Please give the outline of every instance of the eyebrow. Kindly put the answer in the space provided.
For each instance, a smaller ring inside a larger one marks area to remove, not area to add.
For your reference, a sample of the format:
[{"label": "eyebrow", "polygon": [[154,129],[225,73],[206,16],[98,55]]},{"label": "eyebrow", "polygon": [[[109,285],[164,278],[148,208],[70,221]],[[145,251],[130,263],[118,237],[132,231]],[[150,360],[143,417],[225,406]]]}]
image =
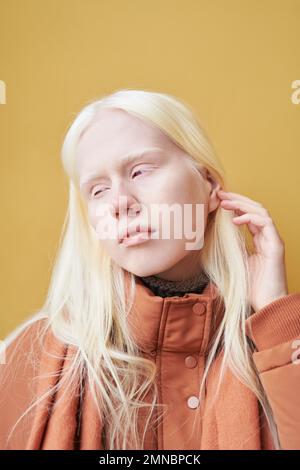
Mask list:
[{"label": "eyebrow", "polygon": [[[146,148],[140,149],[126,154],[121,158],[118,164],[118,167],[124,165],[124,166],[146,154],[158,152],[163,152],[163,149],[162,149],[158,147],[148,147]],[[90,173],[84,178],[80,181],[80,187],[86,186],[88,184],[97,179],[101,176],[99,173]]]}]

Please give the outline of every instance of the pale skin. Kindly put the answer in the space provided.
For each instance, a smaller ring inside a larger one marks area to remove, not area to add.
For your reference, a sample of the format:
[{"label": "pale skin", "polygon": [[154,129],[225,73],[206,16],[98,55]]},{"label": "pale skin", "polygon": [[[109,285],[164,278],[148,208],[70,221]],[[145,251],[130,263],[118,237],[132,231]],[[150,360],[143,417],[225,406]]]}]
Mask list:
[{"label": "pale skin", "polygon": [[231,221],[237,225],[247,224],[248,228],[252,235],[255,251],[248,259],[250,275],[250,302],[255,312],[275,300],[288,294],[288,290],[285,257],[285,246],[269,213],[260,203],[240,194],[218,190],[218,196],[221,200],[221,207],[227,210],[231,210],[236,214]]},{"label": "pale skin", "polygon": [[[203,226],[199,228],[205,232],[208,214],[220,206],[225,210],[233,210],[236,216],[231,221],[237,225],[247,224],[252,235],[256,252],[249,257],[250,283],[250,302],[255,312],[275,300],[288,294],[285,260],[285,248],[272,219],[266,209],[259,203],[237,193],[222,191],[219,183],[212,178],[208,171],[194,171],[185,153],[157,128],[120,110],[102,110],[80,139],[77,149],[78,176],[81,183],[81,190],[87,206],[91,224],[95,227],[94,209],[105,203],[109,203],[115,218],[119,221],[119,195],[127,196],[125,206],[135,208],[130,217],[143,221],[143,208],[159,203],[173,204],[200,203],[205,207]],[[185,250],[185,239],[172,239],[164,240],[156,239],[143,244],[125,248],[114,240],[103,240],[103,244],[114,261],[128,271],[139,276],[155,275],[168,280],[177,280],[193,276],[199,271],[201,260],[201,249],[198,257],[195,252]],[[142,147],[159,147],[161,151],[146,156],[128,164],[121,164],[121,159],[126,154]],[[94,182],[82,184],[91,174],[98,174]]]},{"label": "pale skin", "polygon": [[[149,208],[153,204],[171,204],[175,202],[181,205],[195,203],[203,204],[205,210],[203,224],[201,220],[198,232],[205,230],[208,214],[217,208],[220,202],[216,194],[221,185],[212,180],[208,174],[195,170],[184,151],[178,147],[163,133],[157,128],[129,114],[119,110],[101,110],[80,139],[77,148],[77,165],[81,191],[87,208],[91,224],[95,229],[100,219],[95,216],[96,210],[105,204],[109,204],[113,217],[122,226],[124,217],[121,213],[121,209],[131,208],[130,217],[134,221],[145,221],[145,208]],[[173,281],[195,276],[201,267],[199,258],[200,252],[185,250],[185,238],[172,238],[151,240],[146,243],[125,248],[115,240],[108,239],[100,241],[113,260],[121,267],[138,276],[156,275],[161,278]],[[124,155],[142,148],[154,148],[160,148],[161,151],[147,154],[131,163],[123,163]],[[97,175],[92,183],[86,183],[92,173]],[[127,200],[123,202],[118,198],[125,195]]]}]

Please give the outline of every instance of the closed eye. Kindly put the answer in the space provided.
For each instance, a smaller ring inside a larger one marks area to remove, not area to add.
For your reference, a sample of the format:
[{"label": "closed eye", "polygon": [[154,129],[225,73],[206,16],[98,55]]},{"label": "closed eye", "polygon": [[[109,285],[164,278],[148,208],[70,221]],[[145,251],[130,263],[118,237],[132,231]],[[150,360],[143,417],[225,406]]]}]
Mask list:
[{"label": "closed eye", "polygon": [[135,174],[140,173],[143,171],[141,170],[135,170],[133,173],[133,175],[137,175]]},{"label": "closed eye", "polygon": [[91,188],[90,192],[90,196],[93,197],[100,193],[101,193],[107,188],[100,189],[102,188],[98,188],[95,192],[93,192],[96,187],[97,189],[97,186],[95,186]]},{"label": "closed eye", "polygon": [[[136,175],[138,173],[148,172],[149,171],[149,167],[145,168],[143,168],[137,169],[133,171],[132,176]],[[152,167],[150,167],[150,170],[154,168]]]},{"label": "closed eye", "polygon": [[[97,188],[97,186],[92,186],[89,193],[90,197],[94,197],[102,193],[107,189],[110,189],[105,187],[103,188],[99,187]],[[146,173],[153,169],[154,167],[152,166],[150,167],[137,169],[133,171],[132,176],[133,177],[134,177],[139,174]],[[93,190],[95,190],[96,188],[96,191]]]}]

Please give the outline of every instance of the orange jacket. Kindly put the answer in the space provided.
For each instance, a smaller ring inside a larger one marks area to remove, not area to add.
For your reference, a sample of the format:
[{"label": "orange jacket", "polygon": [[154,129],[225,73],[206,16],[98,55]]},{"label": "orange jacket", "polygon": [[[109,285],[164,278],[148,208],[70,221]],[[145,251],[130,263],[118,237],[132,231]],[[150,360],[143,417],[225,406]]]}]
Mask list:
[{"label": "orange jacket", "polygon": [[[168,411],[156,431],[148,431],[144,449],[195,449],[273,449],[268,426],[255,395],[228,370],[222,382],[217,401],[211,405],[217,382],[222,353],[216,357],[207,380],[204,399],[199,402],[198,397],[200,381],[204,371],[205,359],[212,333],[220,320],[224,306],[218,299],[216,286],[210,282],[201,294],[186,294],[182,297],[158,297],[136,277],[136,298],[128,319],[131,330],[144,355],[156,362],[160,402],[169,405]],[[77,394],[68,392],[58,406],[53,406],[59,397],[42,400],[19,425],[8,445],[5,440],[15,421],[27,407],[33,395],[45,392],[58,379],[52,374],[59,371],[61,375],[68,366],[68,360],[75,351],[73,346],[62,344],[49,329],[43,349],[39,342],[39,330],[45,320],[39,319],[28,326],[13,339],[6,351],[6,364],[1,365],[0,390],[1,402],[0,449],[106,449],[104,433],[105,425],[98,417],[87,386],[80,406],[81,412],[79,416],[79,398]],[[257,351],[252,355],[273,411],[283,449],[300,449],[300,364],[298,351],[300,347],[300,293],[293,293],[274,301],[252,315],[247,321],[247,333],[256,345]]]}]

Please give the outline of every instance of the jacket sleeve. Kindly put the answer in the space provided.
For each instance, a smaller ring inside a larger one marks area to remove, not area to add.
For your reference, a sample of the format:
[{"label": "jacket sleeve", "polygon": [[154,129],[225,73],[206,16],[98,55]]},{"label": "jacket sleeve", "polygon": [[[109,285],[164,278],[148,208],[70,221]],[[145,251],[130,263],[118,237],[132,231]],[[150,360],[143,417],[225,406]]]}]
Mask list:
[{"label": "jacket sleeve", "polygon": [[263,386],[272,409],[277,426],[281,449],[300,449],[300,293],[292,293],[275,300],[254,313],[246,321],[246,330],[247,334],[255,344],[257,350],[253,354],[253,359],[256,366]]},{"label": "jacket sleeve", "polygon": [[35,379],[42,350],[42,346],[39,341],[41,332],[47,318],[37,314],[32,317],[23,323],[1,342],[0,381],[0,450],[6,450],[11,449],[13,450],[25,448],[27,436],[30,429],[33,417],[32,413],[26,413],[23,419],[16,423],[35,399],[36,383]]}]

